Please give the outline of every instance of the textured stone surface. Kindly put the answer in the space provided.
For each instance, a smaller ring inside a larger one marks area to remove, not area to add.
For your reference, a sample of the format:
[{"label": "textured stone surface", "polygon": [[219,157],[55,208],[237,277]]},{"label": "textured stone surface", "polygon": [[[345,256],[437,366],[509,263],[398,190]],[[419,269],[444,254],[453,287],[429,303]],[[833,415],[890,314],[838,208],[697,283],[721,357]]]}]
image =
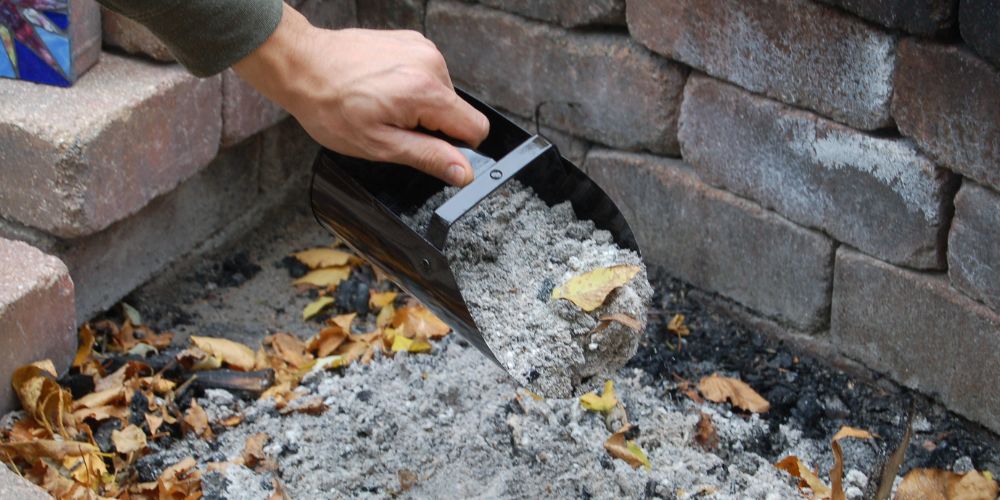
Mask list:
[{"label": "textured stone surface", "polygon": [[358,0],[357,5],[357,14],[359,26],[363,28],[382,29],[408,29],[423,32],[426,0]]},{"label": "textured stone surface", "polygon": [[692,76],[686,87],[679,134],[684,158],[693,164],[704,181],[752,199],[798,223],[821,230],[883,260],[919,268],[943,268],[950,199],[957,180],[945,170],[936,167],[907,140],[871,136],[801,110],[754,95],[735,86],[704,77]]},{"label": "textured stone surface", "polygon": [[934,159],[953,170],[996,188],[1000,188],[1000,112],[1000,72],[965,49],[907,39],[900,44],[900,64],[895,81],[895,93],[892,110],[901,132],[911,137]]},{"label": "textured stone surface", "polygon": [[140,54],[159,61],[171,62],[175,60],[167,47],[153,34],[149,30],[139,23],[119,14],[107,9],[102,9],[101,16],[103,39],[105,45],[121,49],[131,54]]},{"label": "textured stone surface", "polygon": [[960,4],[959,17],[959,25],[962,38],[978,53],[998,67],[1000,67],[1000,18],[1000,0],[962,0]]},{"label": "textured stone surface", "polygon": [[[221,74],[222,88],[222,128],[221,145],[228,146],[235,144],[266,128],[276,124],[289,115],[281,107],[262,95],[238,77],[230,68]],[[354,0],[306,0],[298,2],[292,2],[300,12],[308,18],[313,25],[328,28],[343,28],[357,25],[357,19]]]},{"label": "textured stone surface", "polygon": [[677,160],[605,150],[592,150],[587,157],[588,172],[616,202],[636,234],[645,260],[649,266],[661,266],[670,274],[703,289],[717,293],[799,330],[810,332],[821,330],[827,323],[832,275],[834,242],[817,232],[800,227],[758,205],[702,183],[687,165]]},{"label": "textured stone surface", "polygon": [[56,244],[53,250],[66,262],[77,286],[76,317],[81,321],[112,306],[129,292],[155,275],[171,262],[203,245],[219,231],[251,208],[258,198],[258,180],[259,142],[249,141],[237,147],[224,151],[206,168],[171,192],[154,200],[140,212],[94,235]]},{"label": "textured stone surface", "polygon": [[634,37],[652,50],[750,90],[792,104],[811,109],[840,122],[866,130],[889,126],[891,122],[889,111],[895,62],[895,37],[836,9],[803,0],[766,0],[751,2],[736,0],[634,0],[627,3],[629,30]]},{"label": "textured stone surface", "polygon": [[266,192],[280,189],[287,184],[290,179],[303,177],[311,174],[313,163],[321,148],[305,131],[294,118],[289,118],[266,130],[260,134],[261,148],[260,183],[260,192]]},{"label": "textured stone surface", "polygon": [[[0,323],[0,379],[6,382],[0,385],[0,412],[7,412],[18,404],[9,382],[13,371],[19,366],[43,359],[52,359],[58,370],[66,369],[76,349],[76,327],[74,309],[74,286],[66,267],[60,260],[24,243],[0,238]],[[0,494],[4,491],[0,477]]]},{"label": "textured stone surface", "polygon": [[955,215],[949,237],[948,254],[949,274],[952,285],[974,298],[985,303],[995,311],[1000,311],[1000,194],[966,180],[955,199]]},{"label": "textured stone surface", "polygon": [[52,500],[51,496],[43,490],[29,481],[18,476],[5,465],[0,465],[0,498],[15,500]]},{"label": "textured stone surface", "polygon": [[94,233],[144,207],[153,197],[168,191],[206,165],[217,153],[221,126],[219,78],[195,79],[178,66],[164,66],[106,54],[101,63],[71,88],[56,90],[23,82],[6,82],[0,89],[0,173],[0,215],[66,238]]},{"label": "textured stone surface", "polygon": [[102,41],[101,14],[99,5],[93,0],[70,0],[70,36],[71,42],[73,71],[78,78],[100,60]]},{"label": "textured stone surface", "polygon": [[526,17],[557,24],[567,27],[574,27],[590,25],[625,25],[625,0],[590,0],[582,2],[575,0],[478,0],[479,3],[495,8],[518,14]]},{"label": "textured stone surface", "polygon": [[485,100],[521,116],[537,116],[553,127],[600,143],[623,149],[644,149],[662,153],[677,154],[676,121],[685,72],[682,67],[651,54],[625,35],[572,32],[483,7],[435,0],[428,6],[427,29],[429,36],[444,53],[454,80]]},{"label": "textured stone surface", "polygon": [[863,18],[890,28],[897,29],[920,35],[934,35],[942,30],[954,26],[958,5],[957,0],[819,0],[820,2],[836,6],[855,14]]},{"label": "textured stone surface", "polygon": [[940,399],[951,409],[996,431],[1000,431],[1000,398],[988,397],[992,387],[1000,378],[1000,351],[996,347],[1000,339],[1000,316],[954,290],[943,276],[923,274],[895,267],[842,247],[837,253],[832,309],[831,340],[846,354],[910,387]]}]

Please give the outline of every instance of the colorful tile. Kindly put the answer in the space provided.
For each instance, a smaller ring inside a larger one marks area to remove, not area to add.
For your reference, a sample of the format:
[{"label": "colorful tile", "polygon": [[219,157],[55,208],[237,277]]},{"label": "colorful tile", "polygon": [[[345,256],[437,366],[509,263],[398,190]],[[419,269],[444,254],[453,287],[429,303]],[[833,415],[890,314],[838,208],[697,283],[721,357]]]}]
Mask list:
[{"label": "colorful tile", "polygon": [[75,68],[74,46],[70,28],[72,5],[78,2],[69,0],[0,0],[0,40],[3,49],[0,53],[0,77],[12,78],[60,86],[69,86],[84,68]]}]

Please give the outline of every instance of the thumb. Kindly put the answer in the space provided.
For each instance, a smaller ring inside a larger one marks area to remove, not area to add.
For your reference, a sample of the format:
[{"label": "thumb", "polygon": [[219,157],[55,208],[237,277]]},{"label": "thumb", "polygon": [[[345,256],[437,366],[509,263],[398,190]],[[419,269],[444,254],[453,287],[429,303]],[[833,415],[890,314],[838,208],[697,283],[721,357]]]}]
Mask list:
[{"label": "thumb", "polygon": [[463,186],[469,183],[473,178],[472,168],[467,158],[453,146],[445,141],[423,133],[402,129],[393,129],[390,134],[389,140],[396,145],[395,152],[389,157],[388,161],[409,166],[440,179],[452,185]]}]

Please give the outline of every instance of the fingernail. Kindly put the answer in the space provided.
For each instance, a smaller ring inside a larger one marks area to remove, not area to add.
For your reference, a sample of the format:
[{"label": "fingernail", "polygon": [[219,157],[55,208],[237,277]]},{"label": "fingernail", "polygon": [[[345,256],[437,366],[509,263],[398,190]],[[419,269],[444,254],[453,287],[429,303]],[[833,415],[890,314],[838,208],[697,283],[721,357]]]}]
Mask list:
[{"label": "fingernail", "polygon": [[447,176],[448,180],[451,184],[460,186],[465,184],[466,176],[465,168],[460,165],[454,164],[449,166],[447,172]]}]

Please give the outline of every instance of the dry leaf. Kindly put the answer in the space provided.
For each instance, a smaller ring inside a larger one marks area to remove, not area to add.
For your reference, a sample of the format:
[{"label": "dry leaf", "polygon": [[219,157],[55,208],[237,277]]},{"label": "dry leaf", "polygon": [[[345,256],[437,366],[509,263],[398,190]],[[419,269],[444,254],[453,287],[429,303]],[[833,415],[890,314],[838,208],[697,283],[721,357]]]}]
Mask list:
[{"label": "dry leaf", "polygon": [[60,441],[44,439],[12,443],[0,443],[0,454],[4,454],[11,458],[18,457],[30,462],[34,462],[40,458],[47,458],[61,460],[68,456],[81,456],[101,452],[98,448],[90,444],[73,441]]},{"label": "dry leaf", "polygon": [[266,455],[263,449],[270,440],[268,434],[261,432],[253,435],[247,438],[241,458],[242,464],[251,469],[255,467],[266,460]]},{"label": "dry leaf", "polygon": [[696,425],[696,432],[694,438],[697,444],[706,450],[713,450],[719,445],[719,439],[716,428],[712,420],[711,416],[701,411],[699,419]]},{"label": "dry leaf", "polygon": [[330,287],[335,286],[350,276],[351,269],[350,266],[341,266],[339,267],[333,267],[315,270],[310,272],[293,282],[294,285],[310,285],[318,287]]},{"label": "dry leaf", "polygon": [[160,427],[165,420],[161,417],[151,413],[146,413],[144,417],[148,427],[151,435],[155,435]]},{"label": "dry leaf", "polygon": [[175,498],[190,499],[194,500],[201,497],[201,487],[200,473],[196,467],[196,462],[191,456],[164,470],[157,481],[157,488],[160,499]]},{"label": "dry leaf", "polygon": [[307,350],[319,357],[326,357],[341,345],[349,337],[339,326],[331,326],[320,331],[310,339],[307,346]]},{"label": "dry leaf", "polygon": [[147,445],[146,436],[144,432],[138,427],[134,425],[130,425],[121,430],[113,430],[111,438],[117,452],[125,454],[144,449]]},{"label": "dry leaf", "polygon": [[78,348],[71,367],[80,368],[91,356],[95,339],[95,335],[89,323],[85,323],[79,330],[78,335]]},{"label": "dry leaf", "polygon": [[716,403],[722,403],[728,400],[738,408],[755,413],[766,413],[769,409],[769,403],[748,385],[740,380],[714,374],[701,379],[698,389],[705,398]]},{"label": "dry leaf", "polygon": [[612,322],[612,321],[620,323],[628,327],[637,332],[642,331],[642,325],[640,321],[628,315],[618,313],[616,314],[606,315],[599,318],[599,322]]},{"label": "dry leaf", "polygon": [[334,298],[329,296],[322,296],[305,306],[303,310],[302,317],[303,320],[307,320],[317,315],[324,309],[334,303]]},{"label": "dry leaf", "polygon": [[186,428],[192,431],[201,438],[211,439],[213,434],[209,424],[208,416],[202,407],[198,404],[196,400],[192,399],[190,407],[185,413],[183,418],[183,422]]},{"label": "dry leaf", "polygon": [[370,291],[369,305],[371,309],[378,310],[389,304],[393,303],[398,295],[398,292],[392,291],[386,291],[382,292]]},{"label": "dry leaf", "polygon": [[972,471],[965,474],[960,474],[944,470],[930,469],[914,469],[905,475],[897,490],[895,500],[948,500],[952,499],[971,500],[995,500],[1000,490],[996,481],[984,474],[977,471]]},{"label": "dry leaf", "polygon": [[685,324],[685,316],[682,314],[675,314],[675,315],[668,324],[667,327],[668,330],[676,335],[681,336],[686,336],[690,334],[690,330]]},{"label": "dry leaf", "polygon": [[422,305],[414,305],[401,308],[396,311],[391,324],[397,333],[409,338],[430,339],[441,339],[450,332],[450,327],[438,318],[428,309]]},{"label": "dry leaf", "polygon": [[651,464],[643,450],[632,440],[626,440],[625,435],[631,429],[631,425],[626,425],[617,432],[612,434],[604,444],[605,448],[612,457],[623,460],[635,469],[642,465],[647,471],[651,469]]},{"label": "dry leaf", "polygon": [[391,352],[396,352],[405,351],[415,353],[423,353],[431,351],[432,347],[428,342],[421,340],[412,340],[401,335],[394,336],[394,339],[391,348]]},{"label": "dry leaf", "polygon": [[384,306],[379,312],[376,318],[376,326],[379,328],[384,328],[389,326],[392,324],[395,313],[395,308],[392,303],[391,303]]},{"label": "dry leaf", "polygon": [[276,355],[284,362],[297,369],[305,367],[313,358],[308,352],[307,345],[296,337],[287,333],[281,332],[265,338],[265,342],[268,342],[275,351]]},{"label": "dry leaf", "polygon": [[842,426],[831,440],[831,445],[835,461],[834,465],[830,472],[832,495],[832,500],[846,500],[846,496],[843,486],[843,456],[839,441],[846,438],[857,439],[872,439],[873,435],[867,431],[846,426]]},{"label": "dry leaf", "polygon": [[608,380],[605,385],[603,394],[599,396],[594,392],[590,392],[581,396],[580,401],[581,405],[587,410],[604,413],[610,411],[618,402],[615,394],[613,381]]},{"label": "dry leaf", "polygon": [[328,407],[324,402],[324,398],[317,395],[301,398],[297,398],[287,406],[278,411],[280,414],[285,415],[292,413],[299,413],[311,415],[318,415],[326,412]]},{"label": "dry leaf", "polygon": [[623,285],[633,278],[640,270],[640,266],[630,265],[618,265],[604,268],[599,268],[572,278],[553,290],[551,295],[552,299],[565,299],[569,300],[585,311],[590,312],[602,305],[608,295],[615,289]]},{"label": "dry leaf", "polygon": [[311,269],[316,269],[343,266],[351,262],[354,256],[347,252],[337,249],[321,247],[301,251],[293,254],[294,257]]},{"label": "dry leaf", "polygon": [[69,392],[61,388],[47,368],[44,369],[34,365],[26,365],[15,370],[12,376],[11,383],[21,403],[23,409],[52,434],[58,433],[66,437],[70,436],[67,429],[74,429],[74,421],[70,412],[72,397]]},{"label": "dry leaf", "polygon": [[829,498],[831,494],[831,490],[819,477],[817,473],[812,470],[796,456],[789,456],[775,464],[776,468],[786,471],[792,476],[800,480],[800,488],[808,487],[816,498]]},{"label": "dry leaf", "polygon": [[62,459],[62,466],[69,472],[71,477],[77,482],[89,488],[94,489],[100,484],[104,475],[107,474],[107,469],[103,460],[99,454],[95,453],[89,453],[74,457],[70,456]]},{"label": "dry leaf", "polygon": [[354,312],[355,313],[344,314],[338,315],[330,319],[329,323],[342,329],[345,333],[350,333],[352,324],[358,313]]},{"label": "dry leaf", "polygon": [[189,370],[196,371],[202,371],[219,369],[222,365],[221,359],[208,353],[201,349],[196,347],[192,347],[181,351],[176,354],[175,358],[181,366]]},{"label": "dry leaf", "polygon": [[245,345],[231,340],[213,337],[191,336],[190,340],[196,347],[219,359],[224,363],[235,369],[246,371],[253,370],[255,363],[255,355],[254,351]]}]

